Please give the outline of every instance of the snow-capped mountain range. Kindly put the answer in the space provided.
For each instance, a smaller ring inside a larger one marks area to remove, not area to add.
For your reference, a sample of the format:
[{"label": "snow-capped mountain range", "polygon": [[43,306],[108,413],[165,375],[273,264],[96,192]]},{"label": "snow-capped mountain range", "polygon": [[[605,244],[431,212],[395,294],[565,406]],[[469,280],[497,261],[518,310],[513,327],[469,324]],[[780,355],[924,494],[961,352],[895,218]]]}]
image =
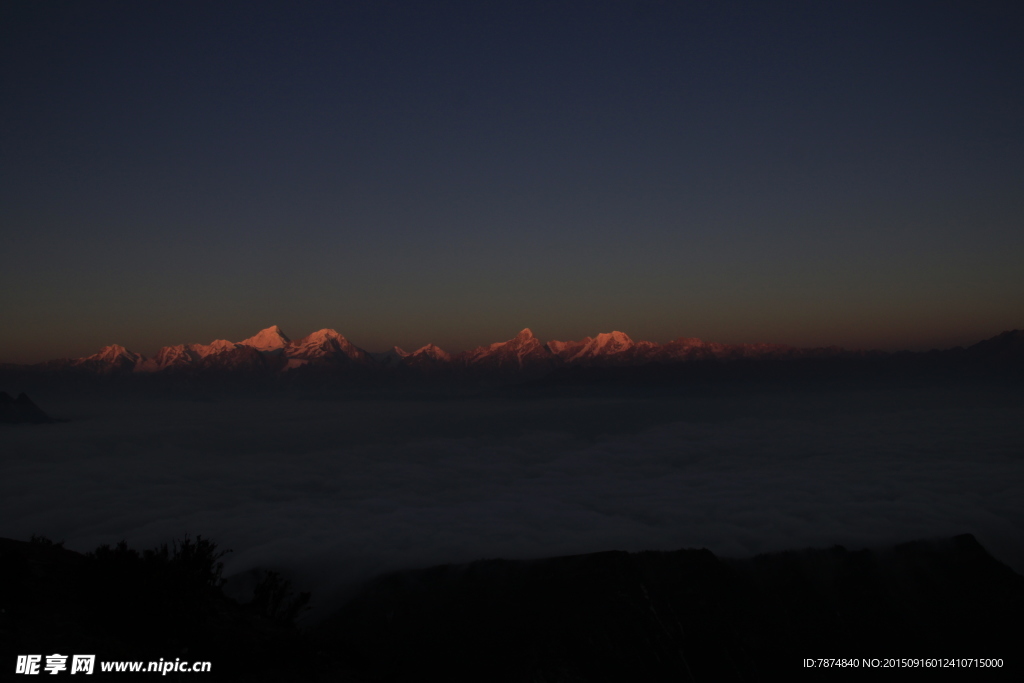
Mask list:
[{"label": "snow-capped mountain range", "polygon": [[508,372],[543,371],[563,366],[624,365],[691,360],[784,357],[797,357],[812,353],[841,353],[840,348],[810,350],[770,344],[729,345],[705,342],[694,338],[682,338],[663,344],[634,340],[619,330],[575,341],[540,341],[527,327],[510,339],[452,355],[431,343],[411,352],[395,347],[386,352],[370,353],[354,345],[334,329],[322,329],[293,341],[275,324],[248,338],[237,342],[221,339],[205,344],[185,344],[163,347],[154,356],[146,358],[119,345],[110,345],[88,357],[43,363],[50,369],[73,368],[100,373],[162,373],[190,370],[237,370],[259,367],[285,373],[306,366],[324,366],[372,369],[403,368],[429,372],[450,369]]},{"label": "snow-capped mountain range", "polygon": [[0,371],[18,373],[187,378],[259,375],[319,382],[319,378],[341,374],[355,377],[448,378],[489,383],[539,378],[561,369],[580,369],[588,377],[594,373],[621,373],[621,369],[648,367],[637,376],[650,377],[660,374],[656,364],[678,366],[697,361],[713,361],[694,368],[726,367],[744,369],[729,361],[809,360],[804,369],[812,375],[827,369],[818,361],[837,361],[857,374],[870,362],[874,372],[890,373],[900,368],[989,367],[1004,376],[1008,371],[1024,373],[1024,331],[1014,329],[968,347],[921,353],[850,352],[839,348],[799,348],[773,344],[723,344],[683,337],[662,344],[634,340],[619,330],[574,341],[541,341],[527,328],[507,340],[452,354],[430,343],[410,353],[396,346],[387,351],[371,353],[356,346],[334,329],[322,329],[293,341],[277,326],[271,326],[242,341],[215,340],[207,344],[192,343],[164,347],[148,359],[117,344],[106,346],[93,355],[82,358],[55,360],[29,366],[0,365]]}]

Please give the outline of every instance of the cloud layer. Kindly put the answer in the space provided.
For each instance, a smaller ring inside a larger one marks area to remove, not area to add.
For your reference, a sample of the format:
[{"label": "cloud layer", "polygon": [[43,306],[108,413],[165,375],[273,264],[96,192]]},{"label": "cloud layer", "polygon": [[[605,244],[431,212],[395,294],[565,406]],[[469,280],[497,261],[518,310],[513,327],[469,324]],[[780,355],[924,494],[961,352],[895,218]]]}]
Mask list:
[{"label": "cloud layer", "polygon": [[284,569],[325,604],[358,581],[387,570],[488,557],[523,558],[616,549],[629,550],[707,547],[722,556],[749,556],[760,552],[840,543],[852,547],[971,532],[998,557],[1024,572],[1024,435],[1019,404],[998,393],[925,392],[706,397],[702,399],[438,402],[315,402],[309,401],[151,402],[47,405],[51,412],[78,419],[62,425],[5,429],[0,434],[4,475],[0,480],[0,535],[23,539],[42,533],[80,551],[124,539],[142,548],[188,533],[207,536],[233,551],[226,559],[226,575],[261,567]]}]

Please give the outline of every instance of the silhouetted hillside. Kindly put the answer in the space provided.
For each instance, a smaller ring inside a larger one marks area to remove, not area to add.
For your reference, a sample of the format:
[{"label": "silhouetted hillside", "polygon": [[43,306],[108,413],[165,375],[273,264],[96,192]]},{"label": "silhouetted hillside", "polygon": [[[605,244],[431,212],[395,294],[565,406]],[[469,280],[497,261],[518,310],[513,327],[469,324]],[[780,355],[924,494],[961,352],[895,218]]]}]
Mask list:
[{"label": "silhouetted hillside", "polygon": [[609,552],[527,561],[488,560],[392,574],[373,581],[335,615],[315,628],[299,632],[292,621],[306,598],[295,599],[277,574],[267,574],[248,606],[226,599],[220,591],[220,554],[213,543],[199,539],[140,553],[121,545],[82,556],[40,538],[30,543],[0,539],[0,654],[8,664],[22,653],[96,653],[99,659],[212,661],[213,667],[203,680],[318,681],[768,681],[808,674],[803,660],[824,657],[857,658],[857,668],[867,668],[863,659],[904,658],[996,658],[1002,667],[959,672],[973,680],[1005,679],[1021,671],[1016,654],[1024,637],[1024,579],[990,556],[970,534],[941,541],[920,541],[878,550],[803,550],[759,556],[748,560],[721,560],[705,549],[633,553]]},{"label": "silhouetted hillside", "polygon": [[322,628],[321,638],[339,648],[360,670],[374,673],[374,680],[605,681],[764,681],[801,674],[804,657],[1002,657],[1006,666],[1020,668],[1016,657],[1024,632],[1024,579],[990,556],[970,534],[945,541],[910,543],[881,551],[809,550],[761,556],[750,560],[720,560],[707,550],[635,553],[609,552],[524,562],[492,560],[397,574],[377,580]]}]

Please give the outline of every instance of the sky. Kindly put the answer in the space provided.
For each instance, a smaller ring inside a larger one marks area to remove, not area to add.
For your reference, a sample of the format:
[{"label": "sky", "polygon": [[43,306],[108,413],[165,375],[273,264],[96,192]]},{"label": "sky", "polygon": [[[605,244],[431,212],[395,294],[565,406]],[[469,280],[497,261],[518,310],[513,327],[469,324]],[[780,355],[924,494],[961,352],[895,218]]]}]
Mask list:
[{"label": "sky", "polygon": [[434,343],[454,351],[509,338],[526,326],[543,339],[576,339],[614,329],[658,343],[685,336],[730,343],[756,342],[894,349],[965,345],[1024,324],[1024,10],[1010,2],[394,2],[42,2],[11,0],[0,12],[0,363],[87,355],[112,342],[148,355],[163,345],[243,338],[276,323],[294,338],[328,326],[369,351]]}]

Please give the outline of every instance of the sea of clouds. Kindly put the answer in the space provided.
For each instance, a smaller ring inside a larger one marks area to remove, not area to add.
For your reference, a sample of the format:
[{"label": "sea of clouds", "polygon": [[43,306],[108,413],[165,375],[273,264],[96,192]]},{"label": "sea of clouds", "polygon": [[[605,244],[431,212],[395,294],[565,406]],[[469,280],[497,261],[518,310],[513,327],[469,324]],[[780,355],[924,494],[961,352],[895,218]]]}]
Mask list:
[{"label": "sea of clouds", "polygon": [[652,399],[494,399],[442,401],[166,400],[50,402],[42,407],[73,421],[54,425],[4,427],[0,432],[0,536],[24,540],[39,533],[82,552],[125,539],[137,549],[198,533],[233,551],[225,559],[225,574],[242,578],[254,567],[282,570],[321,607],[334,605],[360,582],[384,571],[493,557],[525,558],[600,551],[707,547],[720,556],[739,557],[786,549],[840,544],[853,548],[971,532],[999,559],[1024,573],[1024,402],[1003,390],[786,392]]}]

